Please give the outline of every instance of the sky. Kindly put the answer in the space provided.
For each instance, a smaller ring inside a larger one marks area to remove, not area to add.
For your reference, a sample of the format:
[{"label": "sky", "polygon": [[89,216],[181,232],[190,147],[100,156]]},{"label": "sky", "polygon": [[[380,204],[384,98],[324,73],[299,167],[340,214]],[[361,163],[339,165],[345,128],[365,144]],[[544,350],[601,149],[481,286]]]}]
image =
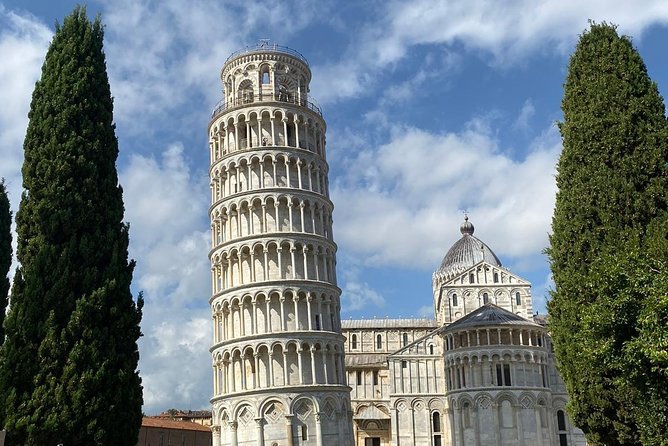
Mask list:
[{"label": "sky", "polygon": [[[334,203],[334,238],[338,245],[337,270],[342,296],[341,319],[433,316],[431,278],[450,246],[460,237],[459,227],[467,210],[477,236],[493,249],[505,267],[533,283],[534,309],[544,313],[551,283],[548,264],[542,250],[547,246],[556,189],[554,174],[562,142],[556,125],[562,116],[560,106],[570,53],[590,20],[617,24],[620,33],[631,36],[664,97],[668,89],[668,64],[664,52],[668,36],[668,2],[661,0],[545,0],[541,1],[437,0],[300,1],[112,0],[87,3],[89,17],[99,13],[105,26],[105,46],[120,149],[118,168],[130,230],[130,256],[137,260],[132,289],[145,295],[139,366],[144,388],[144,413],[155,414],[170,408],[208,409],[212,390],[210,347],[211,341],[209,236],[209,193],[207,127],[213,107],[222,97],[220,70],[229,53],[267,38],[301,52],[308,60],[313,74],[310,98],[321,105],[326,122],[331,199]],[[57,23],[72,11],[77,1],[0,0],[0,176],[6,180],[14,213],[20,200],[22,151],[32,90]]]}]

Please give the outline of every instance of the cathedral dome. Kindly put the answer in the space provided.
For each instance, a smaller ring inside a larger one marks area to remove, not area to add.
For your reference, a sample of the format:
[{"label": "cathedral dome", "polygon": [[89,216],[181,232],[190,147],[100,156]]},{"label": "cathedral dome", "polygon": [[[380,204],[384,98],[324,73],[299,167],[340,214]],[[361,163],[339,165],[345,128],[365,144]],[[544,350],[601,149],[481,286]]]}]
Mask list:
[{"label": "cathedral dome", "polygon": [[473,224],[468,221],[467,215],[464,222],[460,228],[462,236],[449,250],[443,259],[440,267],[435,274],[439,276],[451,277],[483,261],[495,266],[502,266],[498,258],[494,253],[484,242],[473,236],[474,230]]}]

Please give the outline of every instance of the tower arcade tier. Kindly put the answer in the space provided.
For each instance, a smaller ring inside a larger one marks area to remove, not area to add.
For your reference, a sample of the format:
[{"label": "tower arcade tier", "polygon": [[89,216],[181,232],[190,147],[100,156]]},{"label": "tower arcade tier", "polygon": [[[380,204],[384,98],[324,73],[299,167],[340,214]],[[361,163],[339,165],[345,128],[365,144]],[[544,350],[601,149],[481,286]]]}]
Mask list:
[{"label": "tower arcade tier", "polygon": [[329,198],[325,140],[326,125],[319,107],[308,100],[311,72],[305,58],[295,50],[262,41],[258,45],[234,53],[226,61],[221,72],[225,97],[215,109],[208,128],[211,160],[210,172],[212,203],[210,210],[212,246],[209,256],[212,267],[212,296],[210,300],[214,324],[212,352],[214,376],[213,417],[214,445],[287,445],[314,444],[321,446],[352,444],[350,390],[345,381],[343,339],[340,318],[340,291],[336,282],[336,247],[332,233],[332,203]]}]

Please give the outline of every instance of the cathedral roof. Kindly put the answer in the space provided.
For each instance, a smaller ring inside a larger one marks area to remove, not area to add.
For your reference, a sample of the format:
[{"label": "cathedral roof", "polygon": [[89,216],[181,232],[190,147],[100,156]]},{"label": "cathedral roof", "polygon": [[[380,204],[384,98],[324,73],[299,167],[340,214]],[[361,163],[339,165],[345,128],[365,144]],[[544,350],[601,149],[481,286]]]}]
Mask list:
[{"label": "cathedral roof", "polygon": [[525,325],[541,327],[540,325],[502,308],[491,303],[487,303],[453,323],[447,326],[444,332],[480,327],[506,325]]},{"label": "cathedral roof", "polygon": [[424,318],[399,319],[379,318],[377,319],[352,319],[348,320],[342,319],[341,324],[343,330],[350,329],[379,329],[402,328],[433,328],[438,326],[434,319]]},{"label": "cathedral roof", "polygon": [[464,222],[460,228],[462,236],[448,251],[435,275],[440,276],[450,277],[459,273],[481,262],[485,262],[495,266],[502,267],[501,263],[498,258],[490,248],[483,242],[473,235],[474,231],[474,226],[468,220],[467,215]]}]

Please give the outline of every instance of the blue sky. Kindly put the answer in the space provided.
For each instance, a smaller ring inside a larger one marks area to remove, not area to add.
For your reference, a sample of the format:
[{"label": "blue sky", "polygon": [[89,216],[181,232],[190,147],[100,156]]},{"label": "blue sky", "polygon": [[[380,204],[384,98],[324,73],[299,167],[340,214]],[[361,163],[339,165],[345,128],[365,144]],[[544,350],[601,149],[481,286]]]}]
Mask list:
[{"label": "blue sky", "polygon": [[[494,250],[506,267],[532,282],[535,308],[543,312],[550,282],[547,261],[541,252],[547,244],[555,192],[554,167],[562,145],[555,124],[561,117],[560,104],[569,55],[589,19],[617,23],[621,32],[632,36],[661,92],[668,90],[665,44],[668,39],[668,3],[663,1],[585,0],[488,2],[475,0],[353,1],[306,0],[300,1],[117,0],[89,2],[88,15],[100,13],[106,26],[105,43],[120,149],[118,165],[131,232],[131,256],[137,260],[133,287],[146,292],[140,367],[144,383],[145,413],[153,414],[172,407],[197,409],[207,407],[211,391],[210,345],[208,208],[209,204],[207,126],[212,108],[221,99],[220,66],[231,52],[267,37],[304,53],[313,71],[310,96],[321,104],[326,118],[331,197],[334,202],[334,235],[338,245],[338,276],[343,298],[342,318],[432,315],[431,274],[459,234],[464,209],[468,210],[478,236]],[[76,1],[0,1],[0,177],[6,178],[15,211],[21,192],[22,146],[31,94],[56,23],[72,10]]]}]

